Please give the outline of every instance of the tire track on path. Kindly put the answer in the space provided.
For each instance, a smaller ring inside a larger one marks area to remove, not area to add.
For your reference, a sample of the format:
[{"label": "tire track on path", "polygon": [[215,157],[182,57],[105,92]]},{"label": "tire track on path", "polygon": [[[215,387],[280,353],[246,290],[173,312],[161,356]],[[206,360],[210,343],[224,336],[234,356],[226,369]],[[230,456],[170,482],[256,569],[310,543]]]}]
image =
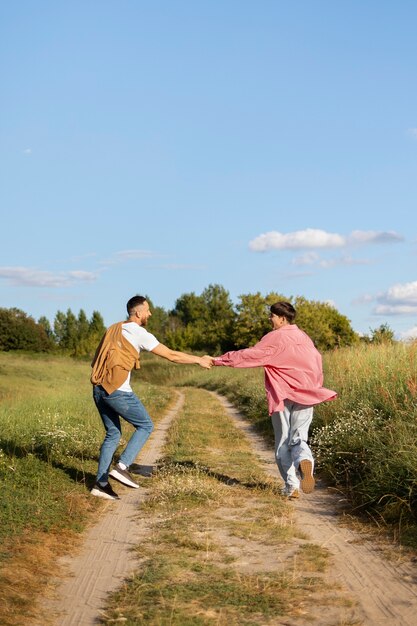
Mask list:
[{"label": "tire track on path", "polygon": [[[329,549],[332,554],[332,582],[337,582],[351,593],[357,602],[362,614],[363,623],[369,626],[415,626],[417,622],[417,566],[410,562],[393,563],[379,554],[377,544],[363,538],[359,533],[339,525],[341,506],[340,499],[318,483],[316,490],[308,496],[302,495],[299,501],[294,501],[297,525],[310,536],[311,540]],[[228,400],[214,392],[209,392],[217,397],[239,428],[246,434],[266,473],[279,478],[272,447],[267,445],[264,439],[254,431],[253,427],[234,407]]]},{"label": "tire track on path", "polygon": [[[49,599],[44,602],[44,610],[56,617],[55,621],[47,620],[55,626],[93,626],[98,624],[98,617],[104,606],[109,593],[119,588],[125,579],[137,569],[138,562],[134,549],[148,532],[147,528],[140,525],[137,516],[138,508],[147,496],[142,488],[136,489],[123,488],[120,484],[121,500],[107,503],[108,510],[103,513],[98,521],[86,533],[78,555],[59,559],[68,577],[55,588],[53,599]],[[167,433],[173,419],[181,409],[184,402],[184,394],[176,390],[177,396],[175,404],[158,423],[146,445],[139,455],[142,469],[150,469],[161,456]],[[45,621],[41,621],[38,626],[44,626]]]}]

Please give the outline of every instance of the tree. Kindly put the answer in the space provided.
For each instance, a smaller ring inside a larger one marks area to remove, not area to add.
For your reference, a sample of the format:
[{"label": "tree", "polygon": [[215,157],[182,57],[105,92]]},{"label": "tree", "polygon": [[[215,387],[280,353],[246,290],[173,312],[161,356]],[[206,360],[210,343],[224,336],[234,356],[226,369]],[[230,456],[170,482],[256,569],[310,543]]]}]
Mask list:
[{"label": "tree", "polygon": [[153,334],[157,337],[157,339],[163,343],[165,343],[166,338],[166,334],[168,330],[168,323],[169,319],[167,311],[161,307],[157,306],[152,308],[152,315],[148,322],[147,329]]},{"label": "tree", "polygon": [[52,343],[53,339],[53,332],[49,319],[44,316],[41,316],[38,321],[38,324],[43,327],[47,336],[51,341]]},{"label": "tree", "polygon": [[51,342],[47,335],[44,327],[18,308],[0,308],[0,350],[8,351],[13,350],[46,351],[51,348]]},{"label": "tree", "polygon": [[96,339],[101,339],[105,332],[106,328],[102,315],[97,311],[93,311],[92,316],[89,323],[89,336],[94,336],[98,338]]},{"label": "tree", "polygon": [[66,313],[58,311],[55,317],[54,324],[54,333],[55,339],[59,347],[74,356],[88,356],[93,354],[98,344],[106,329],[102,316],[99,312],[94,311],[89,321],[85,312],[81,309],[77,318],[69,308]]},{"label": "tree", "polygon": [[88,355],[91,350],[90,329],[90,324],[87,317],[85,312],[82,308],[79,312],[76,323],[76,335],[73,340],[73,344],[71,348],[71,353],[75,356],[83,356]]},{"label": "tree", "polygon": [[229,294],[221,285],[209,285],[199,297],[194,293],[185,294],[177,299],[175,307],[170,313],[170,318],[178,321],[174,328],[170,325],[167,335],[167,340],[170,346],[185,349],[204,351],[212,354],[227,351],[233,347],[232,333],[235,314]]},{"label": "tree", "polygon": [[77,319],[69,307],[65,315],[60,311],[57,312],[54,323],[54,331],[56,338],[56,340],[60,348],[71,351],[75,350],[78,334],[78,328]]},{"label": "tree", "polygon": [[193,292],[186,294],[184,294],[177,299],[174,308],[170,313],[171,316],[178,318],[184,327],[190,324],[193,325],[197,324],[206,314],[204,302],[201,296],[198,296]]},{"label": "tree", "polygon": [[353,330],[348,319],[337,311],[337,309],[330,304],[316,301],[309,301],[300,296],[295,299],[294,305],[297,311],[297,316],[296,321],[297,325],[309,335],[314,342],[317,348],[322,351],[351,345],[359,341],[359,337]]},{"label": "tree", "polygon": [[384,344],[390,344],[395,342],[394,332],[387,323],[383,323],[378,328],[374,329],[370,329],[371,335],[370,342],[377,345]]},{"label": "tree", "polygon": [[65,332],[64,343],[63,347],[67,348],[74,352],[76,347],[78,336],[78,326],[77,319],[75,315],[70,308],[67,310],[66,321],[66,325]]},{"label": "tree", "polygon": [[233,331],[233,340],[237,349],[249,347],[257,343],[266,332],[271,329],[268,317],[268,307],[265,298],[258,292],[254,294],[247,294],[239,296],[239,302],[236,307],[237,311],[237,316]]},{"label": "tree", "polygon": [[167,343],[172,349],[183,350],[200,350],[203,343],[204,317],[206,316],[205,305],[202,298],[193,292],[184,294],[177,299],[174,308],[169,314],[169,318],[168,329],[166,333],[166,339]]},{"label": "tree", "polygon": [[[79,328],[79,338],[77,343],[75,352],[77,356],[93,356],[98,344],[106,331],[106,327],[103,319],[101,315],[98,311],[93,311],[92,315],[89,321],[87,319],[88,329],[85,325],[84,315],[82,315],[81,310],[78,318]],[[80,317],[82,323],[80,324]]]},{"label": "tree", "polygon": [[264,297],[258,292],[254,294],[248,294],[239,296],[240,300],[236,307],[237,311],[237,315],[233,331],[233,338],[235,346],[239,349],[252,346],[258,342],[267,332],[271,331],[271,326],[269,318],[270,306],[279,301],[287,301],[286,297],[273,292]]},{"label": "tree", "polygon": [[54,337],[57,344],[61,347],[64,340],[66,329],[66,317],[64,313],[60,311],[58,311],[55,316],[53,327]]},{"label": "tree", "polygon": [[228,291],[224,289],[221,285],[214,284],[207,287],[202,293],[201,297],[204,304],[204,314],[202,318],[203,326],[199,325],[201,329],[202,342],[200,349],[214,354],[228,351],[234,347],[232,335],[233,335],[233,328],[236,316],[230,296]]},{"label": "tree", "polygon": [[77,331],[78,341],[81,341],[87,339],[90,329],[90,325],[85,311],[82,308],[79,312],[77,320]]}]

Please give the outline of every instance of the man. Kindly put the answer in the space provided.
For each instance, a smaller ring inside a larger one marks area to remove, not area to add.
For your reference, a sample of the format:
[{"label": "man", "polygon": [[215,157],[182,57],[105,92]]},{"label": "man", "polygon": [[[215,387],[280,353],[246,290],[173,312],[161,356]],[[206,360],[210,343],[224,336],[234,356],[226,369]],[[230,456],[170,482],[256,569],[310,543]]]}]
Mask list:
[{"label": "man", "polygon": [[[153,429],[153,423],[143,404],[134,393],[130,385],[131,369],[139,369],[139,355],[141,350],[147,350],[170,361],[181,364],[197,364],[209,370],[212,365],[212,359],[208,356],[200,357],[172,350],[162,344],[145,328],[152,313],[145,297],[137,295],[131,298],[127,303],[128,318],[126,322],[119,322],[110,326],[98,346],[92,365],[91,381],[93,385],[93,397],[102,420],[106,433],[100,452],[96,482],[91,491],[92,495],[112,500],[120,499],[107,480],[109,476],[132,488],[139,488],[129,472],[129,467],[147,440]],[[120,416],[135,428],[118,462],[110,472],[110,466],[121,437]]]},{"label": "man", "polygon": [[291,498],[298,498],[300,485],[305,494],[312,492],[316,484],[313,474],[314,460],[307,442],[309,429],[313,415],[313,407],[318,403],[336,398],[336,393],[323,387],[322,359],[309,336],[294,324],[296,312],[293,306],[287,302],[277,302],[270,307],[270,318],[273,330],[265,335],[256,345],[250,348],[230,352],[213,359],[213,365],[245,368],[263,366],[265,375],[265,387],[275,438],[275,456],[279,471],[285,483],[283,494]]}]

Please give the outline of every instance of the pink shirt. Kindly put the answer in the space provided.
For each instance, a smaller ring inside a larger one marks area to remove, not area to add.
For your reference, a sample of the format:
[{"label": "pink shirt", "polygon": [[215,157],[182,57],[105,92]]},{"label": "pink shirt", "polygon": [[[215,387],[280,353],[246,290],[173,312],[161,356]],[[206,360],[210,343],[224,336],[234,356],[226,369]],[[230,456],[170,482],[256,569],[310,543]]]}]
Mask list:
[{"label": "pink shirt", "polygon": [[265,386],[268,404],[269,414],[283,410],[285,398],[306,406],[311,406],[337,397],[336,392],[323,387],[322,359],[309,336],[293,323],[267,333],[254,347],[226,353],[214,360],[214,365],[244,368],[264,366]]}]

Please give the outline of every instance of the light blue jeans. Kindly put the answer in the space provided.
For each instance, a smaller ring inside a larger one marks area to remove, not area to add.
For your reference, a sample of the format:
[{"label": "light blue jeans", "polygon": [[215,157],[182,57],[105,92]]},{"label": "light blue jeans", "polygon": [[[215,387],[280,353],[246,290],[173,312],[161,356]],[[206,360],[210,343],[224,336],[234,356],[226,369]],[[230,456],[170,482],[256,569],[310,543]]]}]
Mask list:
[{"label": "light blue jeans", "polygon": [[299,489],[300,483],[297,473],[298,468],[301,460],[307,459],[311,461],[314,468],[314,460],[310,449],[307,443],[309,429],[313,416],[313,407],[302,405],[285,399],[284,404],[284,410],[272,414],[271,417],[275,438],[275,456],[278,468],[286,487],[290,490]]},{"label": "light blue jeans", "polygon": [[111,463],[122,434],[120,417],[133,425],[135,429],[130,438],[119,460],[128,467],[135,459],[137,455],[149,437],[153,429],[153,423],[143,404],[133,392],[125,392],[117,390],[109,394],[99,384],[93,387],[93,398],[102,419],[106,434],[100,450],[97,477],[98,482],[107,482]]}]

